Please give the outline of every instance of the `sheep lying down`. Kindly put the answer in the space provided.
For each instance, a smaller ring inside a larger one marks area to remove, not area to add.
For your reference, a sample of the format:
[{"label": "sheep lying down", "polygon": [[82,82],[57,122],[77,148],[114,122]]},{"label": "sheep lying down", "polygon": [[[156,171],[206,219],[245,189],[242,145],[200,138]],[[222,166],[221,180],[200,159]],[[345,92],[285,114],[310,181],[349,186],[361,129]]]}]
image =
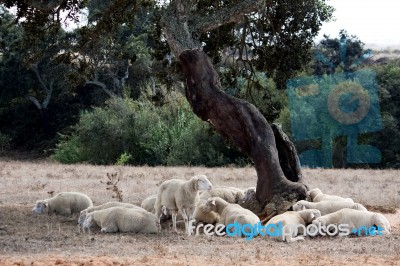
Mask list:
[{"label": "sheep lying down", "polygon": [[109,202],[96,206],[89,207],[81,211],[78,220],[78,224],[81,226],[86,218],[87,214],[93,212],[93,211],[102,210],[113,207],[117,207],[117,206],[121,207],[130,208],[140,208],[140,207],[129,203],[117,202]]},{"label": "sheep lying down", "polygon": [[197,221],[195,222],[200,222],[210,224],[216,224],[219,220],[219,214],[213,211],[206,213],[203,210],[204,207],[208,199],[212,197],[219,197],[223,199],[229,203],[239,203],[243,199],[244,195],[243,190],[234,187],[220,186],[215,186],[209,191],[203,191],[199,196],[199,200],[193,215],[193,218]]},{"label": "sheep lying down", "polygon": [[335,212],[342,209],[347,208],[358,210],[362,210],[366,211],[367,209],[362,205],[358,203],[354,203],[347,201],[329,201],[313,202],[309,202],[304,200],[300,200],[295,204],[292,207],[294,211],[298,211],[308,209],[316,209],[320,211],[322,216],[323,215],[324,215]]},{"label": "sheep lying down", "polygon": [[57,194],[51,198],[37,201],[35,207],[31,210],[37,214],[46,213],[51,214],[53,213],[66,216],[69,216],[73,214],[78,213],[87,208],[93,206],[92,200],[86,195],[82,193],[76,192],[62,192]]},{"label": "sheep lying down", "polygon": [[[203,207],[203,212],[206,213],[214,212],[219,215],[220,218],[218,223],[222,224],[226,226],[237,223],[241,225],[249,224],[250,225],[257,225],[260,221],[259,217],[249,210],[244,208],[237,204],[232,204],[219,197],[210,197],[207,201]],[[246,228],[245,232],[250,232],[250,228]]]},{"label": "sheep lying down", "polygon": [[347,201],[353,203],[355,202],[350,198],[345,198],[335,195],[324,194],[319,188],[314,188],[307,192],[307,196],[310,196],[312,202],[331,201]]},{"label": "sheep lying down", "polygon": [[[288,211],[279,215],[277,215],[272,218],[267,222],[266,226],[273,224],[277,226],[282,223],[283,232],[281,236],[273,237],[277,240],[285,241],[289,243],[301,240],[305,240],[303,236],[296,236],[300,234],[304,235],[304,227],[309,224],[315,219],[321,216],[320,211],[315,209],[306,209],[308,210],[292,211]],[[270,233],[275,233],[274,231]]]},{"label": "sheep lying down", "polygon": [[[349,233],[364,235],[368,232],[365,230],[375,226],[376,228],[380,228],[379,232],[383,235],[390,235],[391,228],[389,223],[385,216],[379,213],[372,212],[368,211],[357,210],[351,209],[343,209],[320,217],[314,220],[312,224],[329,229],[329,225],[335,225],[339,228],[339,225],[348,225]],[[340,235],[339,229],[337,232]]]},{"label": "sheep lying down", "polygon": [[155,215],[141,208],[132,208],[116,207],[112,207],[102,210],[94,211],[87,214],[86,218],[83,223],[83,228],[89,230],[95,223],[101,228],[101,232],[106,233],[122,232],[141,233],[149,234],[154,233],[158,233],[157,220]]}]

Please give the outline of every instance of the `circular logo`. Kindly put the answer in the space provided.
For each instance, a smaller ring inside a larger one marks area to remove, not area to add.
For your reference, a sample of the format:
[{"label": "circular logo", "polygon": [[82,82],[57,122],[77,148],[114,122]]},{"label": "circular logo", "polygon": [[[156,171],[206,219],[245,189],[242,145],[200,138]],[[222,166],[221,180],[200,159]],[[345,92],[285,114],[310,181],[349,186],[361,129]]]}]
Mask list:
[{"label": "circular logo", "polygon": [[[367,91],[359,84],[354,82],[344,82],[334,86],[328,97],[328,110],[332,117],[340,123],[347,125],[354,124],[359,122],[368,114],[370,107],[370,98]],[[351,109],[355,109],[346,112],[342,109],[349,109],[350,105],[353,105],[353,103],[358,103],[356,108],[350,108]],[[347,102],[343,105],[341,99],[347,96]]]}]

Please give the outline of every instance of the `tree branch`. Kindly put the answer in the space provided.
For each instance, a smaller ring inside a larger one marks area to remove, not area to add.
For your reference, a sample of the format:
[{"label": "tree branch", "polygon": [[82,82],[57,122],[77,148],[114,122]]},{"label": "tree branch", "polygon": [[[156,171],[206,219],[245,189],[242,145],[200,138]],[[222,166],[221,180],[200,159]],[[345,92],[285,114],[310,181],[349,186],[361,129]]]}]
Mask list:
[{"label": "tree branch", "polygon": [[48,89],[41,76],[39,72],[38,65],[38,63],[33,63],[31,67],[32,69],[35,73],[39,81],[39,82],[46,93],[47,95],[49,90],[50,89]]},{"label": "tree branch", "polygon": [[106,88],[108,87],[104,84],[104,83],[97,80],[86,80],[86,84],[89,84],[98,86],[111,97],[117,97],[117,95],[110,90]]},{"label": "tree branch", "polygon": [[39,101],[38,101],[36,97],[32,96],[26,96],[26,100],[27,99],[33,102],[38,109],[41,110],[42,108],[42,106]]},{"label": "tree branch", "polygon": [[214,29],[226,24],[233,23],[233,22],[237,23],[243,20],[243,16],[253,12],[259,11],[265,8],[265,0],[243,0],[232,6],[225,7],[207,16],[202,15],[194,14],[190,20],[191,29],[195,32],[206,32]]}]

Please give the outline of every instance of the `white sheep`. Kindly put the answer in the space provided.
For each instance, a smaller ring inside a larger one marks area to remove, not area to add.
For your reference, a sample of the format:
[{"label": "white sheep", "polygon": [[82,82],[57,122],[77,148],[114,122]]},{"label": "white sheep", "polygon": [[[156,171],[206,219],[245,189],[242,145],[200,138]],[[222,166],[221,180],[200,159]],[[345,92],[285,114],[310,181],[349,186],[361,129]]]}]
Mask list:
[{"label": "white sheep", "polygon": [[62,192],[57,194],[51,198],[37,201],[35,207],[31,210],[37,214],[46,213],[51,214],[53,213],[68,216],[75,213],[79,213],[83,210],[89,207],[93,206],[92,200],[86,195],[82,193],[76,192]]},{"label": "white sheep", "polygon": [[86,218],[83,223],[83,228],[90,230],[94,223],[101,227],[101,232],[106,233],[122,232],[143,233],[158,233],[158,228],[156,224],[157,219],[155,215],[139,207],[139,208],[112,207],[102,210],[98,210],[87,214]]},{"label": "white sheep", "polygon": [[189,180],[172,179],[163,182],[159,187],[155,204],[155,214],[158,220],[157,224],[161,230],[160,221],[163,207],[167,208],[172,213],[173,229],[177,233],[176,224],[176,220],[178,212],[182,215],[185,223],[185,230],[190,236],[189,226],[189,222],[192,218],[198,199],[198,194],[200,190],[212,190],[212,185],[205,175],[199,175],[193,177]]},{"label": "white sheep", "polygon": [[[344,225],[348,225],[349,233],[355,233],[366,234],[366,230],[374,226],[377,228],[380,227],[382,235],[390,235],[391,227],[389,222],[385,216],[379,213],[372,212],[368,211],[362,211],[351,209],[343,209],[320,217],[314,220],[313,223],[314,224],[321,227],[327,227],[330,225],[337,225],[335,226]],[[340,233],[338,229],[336,233]]]},{"label": "white sheep", "polygon": [[362,205],[358,203],[352,203],[348,201],[328,201],[314,202],[310,202],[303,200],[301,200],[292,206],[293,210],[294,211],[298,211],[308,209],[316,209],[320,211],[322,216],[323,215],[324,215],[335,212],[341,209],[348,208],[358,210],[362,210],[366,211],[367,209]]},{"label": "white sheep", "polygon": [[353,203],[355,202],[350,198],[344,198],[339,196],[333,195],[323,194],[321,190],[319,188],[315,188],[307,192],[307,196],[310,196],[312,202],[329,201],[347,201]]},{"label": "white sheep", "polygon": [[201,222],[211,224],[216,224],[219,220],[219,215],[213,211],[206,213],[203,210],[208,198],[215,197],[219,197],[230,203],[239,203],[243,199],[244,195],[243,190],[234,187],[220,186],[215,186],[209,191],[205,191],[199,194],[199,201],[194,212],[193,217],[197,222]]},{"label": "white sheep", "polygon": [[203,208],[206,204],[209,197],[210,199],[211,195],[207,192],[202,192],[204,193],[200,194],[198,203],[194,212],[193,217],[198,223],[200,222],[208,224],[214,224],[218,222],[219,220],[219,214],[215,212],[212,211],[208,212],[204,212]]},{"label": "white sheep", "polygon": [[[232,204],[219,197],[213,197],[208,199],[203,209],[204,212],[207,213],[212,211],[220,215],[219,223],[228,226],[229,224],[233,224],[237,223],[241,225],[248,224],[252,226],[258,225],[260,221],[259,217],[249,210],[244,208],[237,204]],[[250,232],[251,228],[244,228],[246,232]]]},{"label": "white sheep", "polygon": [[273,217],[267,222],[266,226],[269,227],[270,233],[277,233],[273,230],[271,230],[273,227],[268,225],[274,224],[277,228],[281,222],[282,230],[282,235],[274,237],[275,239],[285,241],[289,243],[301,240],[304,240],[304,236],[298,236],[296,235],[302,234],[304,235],[304,229],[306,225],[311,223],[315,219],[321,216],[320,211],[315,209],[306,209],[308,210],[294,211],[288,211]]},{"label": "white sheep", "polygon": [[203,198],[218,197],[220,197],[226,201],[230,203],[238,203],[243,199],[244,195],[244,194],[243,190],[238,188],[225,186],[215,186],[209,191],[205,191],[200,194],[201,197],[204,194]]},{"label": "white sheep", "polygon": [[113,207],[117,207],[117,206],[121,207],[130,208],[140,208],[140,207],[129,203],[119,202],[109,202],[96,206],[89,207],[81,211],[78,220],[78,224],[81,225],[82,225],[84,220],[85,220],[88,213],[90,213],[94,211],[101,210]]},{"label": "white sheep", "polygon": [[155,209],[154,207],[157,196],[157,194],[156,194],[148,197],[142,201],[141,206],[143,208],[149,212],[153,213],[153,214],[155,213]]}]

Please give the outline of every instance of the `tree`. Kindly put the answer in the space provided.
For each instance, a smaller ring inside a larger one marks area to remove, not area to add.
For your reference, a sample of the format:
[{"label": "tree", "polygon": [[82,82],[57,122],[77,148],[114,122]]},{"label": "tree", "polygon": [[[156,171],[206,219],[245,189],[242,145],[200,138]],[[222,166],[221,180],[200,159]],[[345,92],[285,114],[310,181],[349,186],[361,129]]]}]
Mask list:
[{"label": "tree", "polygon": [[[303,66],[310,57],[310,49],[313,37],[317,34],[322,22],[330,19],[333,10],[322,0],[290,1],[240,0],[217,1],[203,0],[173,0],[164,2],[118,0],[110,4],[107,10],[92,28],[93,32],[101,33],[114,30],[118,24],[132,22],[136,11],[142,6],[151,6],[159,10],[160,42],[164,40],[176,59],[180,62],[184,75],[186,96],[195,114],[205,121],[211,123],[220,134],[231,141],[253,160],[258,176],[256,197],[262,207],[276,197],[292,195],[292,199],[305,198],[307,189],[301,182],[301,175],[293,146],[283,138],[276,137],[273,130],[262,115],[253,105],[224,93],[221,87],[218,74],[205,51],[209,51],[213,61],[219,61],[216,56],[224,47],[231,46],[238,48],[239,53],[235,60],[243,62],[243,66],[251,72],[256,69],[266,71],[283,87],[284,79],[292,75]],[[35,3],[35,8],[31,8],[23,0],[5,0],[7,6],[18,6],[18,17],[25,17],[26,21],[22,22],[27,30],[37,33],[37,30],[50,25],[56,27],[61,24],[60,10],[69,10],[68,16],[75,20],[78,14],[77,9],[82,8],[86,1],[51,1],[45,4]],[[292,171],[288,171],[280,165],[289,161],[295,162],[291,165]],[[290,158],[284,158],[281,145],[288,147]],[[227,36],[225,41],[215,37],[219,31]],[[246,52],[247,47],[251,47],[251,51]]]},{"label": "tree", "polygon": [[348,72],[354,71],[359,66],[367,59],[372,56],[370,50],[364,50],[364,44],[357,36],[353,35],[350,36],[345,30],[340,30],[338,37],[332,38],[326,34],[324,37],[316,47],[314,68],[314,75],[333,74],[336,70],[339,66],[343,71]]}]

